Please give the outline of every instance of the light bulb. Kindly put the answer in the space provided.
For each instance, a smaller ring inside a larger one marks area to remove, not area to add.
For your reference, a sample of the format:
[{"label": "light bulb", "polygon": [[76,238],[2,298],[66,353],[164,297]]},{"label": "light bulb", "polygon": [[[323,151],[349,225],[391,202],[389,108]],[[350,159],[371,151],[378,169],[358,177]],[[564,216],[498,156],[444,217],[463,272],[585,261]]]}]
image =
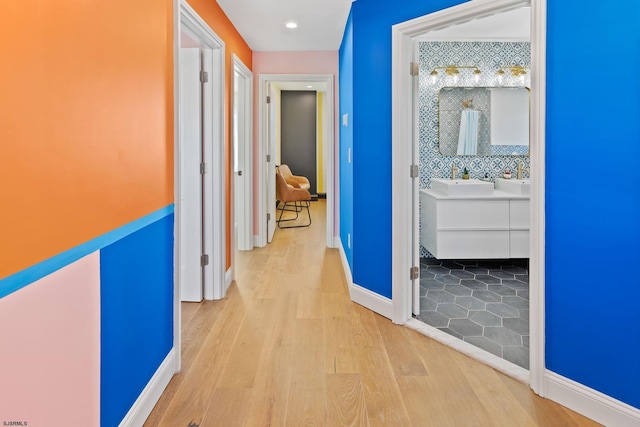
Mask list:
[{"label": "light bulb", "polygon": [[477,84],[479,81],[481,72],[480,70],[476,68],[473,72],[474,78],[475,83]]}]

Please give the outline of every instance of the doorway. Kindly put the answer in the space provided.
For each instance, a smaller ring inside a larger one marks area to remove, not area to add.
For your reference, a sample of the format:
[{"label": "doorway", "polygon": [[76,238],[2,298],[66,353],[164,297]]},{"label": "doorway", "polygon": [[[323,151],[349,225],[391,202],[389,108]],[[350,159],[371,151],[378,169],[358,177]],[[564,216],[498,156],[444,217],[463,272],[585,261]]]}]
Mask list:
[{"label": "doorway", "polygon": [[[200,86],[198,90],[192,88],[191,92],[200,91],[193,96],[199,100],[192,103],[182,91],[181,85],[177,84],[177,137],[178,143],[176,157],[177,199],[179,248],[177,256],[180,286],[182,291],[183,286],[197,288],[193,281],[187,282],[188,278],[201,276],[202,288],[201,296],[205,299],[218,299],[224,296],[224,273],[226,263],[224,221],[224,130],[222,125],[223,109],[224,44],[208,26],[186,2],[180,2],[179,33],[187,46],[178,50],[178,64],[183,62],[183,56],[191,56],[189,62],[196,63],[194,48],[199,50],[200,69],[190,71],[197,75],[186,79],[194,86],[197,81]],[[194,242],[196,232],[190,232],[188,237],[182,234],[191,227],[192,220],[199,224],[200,243]],[[191,184],[197,185],[200,200],[191,203],[186,199],[193,190],[187,187]],[[183,135],[199,135],[200,141],[196,142],[183,140]],[[194,247],[199,244],[200,249],[197,260],[193,261]],[[178,81],[182,82],[181,72],[187,71],[178,66]],[[192,107],[182,110],[187,103],[191,103]],[[185,130],[194,126],[200,130],[192,130]],[[194,288],[196,296],[199,292]],[[198,149],[193,147],[200,144]]]},{"label": "doorway", "polygon": [[278,126],[280,111],[279,95],[282,90],[314,90],[321,95],[322,105],[318,115],[322,120],[318,130],[322,132],[322,144],[320,149],[321,153],[322,163],[318,170],[322,175],[322,182],[326,198],[327,225],[326,230],[326,245],[331,248],[336,247],[335,240],[334,219],[335,193],[334,183],[335,157],[335,130],[334,79],[333,75],[260,75],[259,92],[259,118],[258,167],[258,209],[257,246],[265,246],[271,239],[275,230],[275,166],[280,163],[279,153],[276,142],[280,139]]},{"label": "doorway", "polygon": [[[393,219],[393,319],[395,323],[416,325],[411,321],[413,280],[412,275],[418,252],[417,238],[418,194],[415,175],[406,173],[407,164],[418,165],[417,128],[415,101],[416,79],[406,73],[407,64],[415,61],[414,48],[417,37],[429,31],[531,5],[527,0],[500,0],[491,3],[471,2],[457,6],[393,27],[393,47],[394,53],[393,76],[393,147]],[[531,311],[530,326],[531,342],[529,376],[522,381],[528,381],[532,389],[539,393],[544,379],[544,338],[542,321],[544,288],[543,278],[544,266],[544,230],[542,226],[544,215],[544,169],[542,165],[544,156],[544,75],[545,21],[544,8],[534,1],[532,8],[531,46],[532,58],[531,65],[534,72],[531,83],[531,147],[530,151],[532,181],[531,208],[530,278],[531,288],[530,303]],[[483,360],[493,367],[505,371],[490,361]],[[401,209],[409,205],[414,209]]]},{"label": "doorway", "polygon": [[[233,224],[232,257],[236,250],[244,251],[253,249],[253,238],[252,234],[253,216],[252,202],[253,198],[253,172],[252,117],[252,73],[240,59],[234,54],[232,58],[233,68],[233,81],[232,86],[233,94],[231,103],[232,117],[231,131],[233,175],[232,185],[233,203],[232,210]],[[235,276],[235,264],[232,259],[232,268]]]},{"label": "doorway", "polygon": [[[514,184],[517,170],[528,179],[529,163],[530,14],[530,8],[522,7],[427,33],[417,39],[415,56],[419,71],[417,90],[420,128],[417,138],[419,147],[420,229],[419,253],[420,280],[414,281],[419,297],[414,299],[420,306],[414,313],[416,319],[514,364],[513,371],[520,367],[520,377],[527,378],[529,365],[529,285],[528,281],[529,221],[529,195],[518,194],[519,198],[509,199],[510,192],[495,194],[496,199],[487,206],[482,198],[461,201],[441,200],[435,185],[443,183],[442,177],[451,177],[453,166],[468,171],[472,182],[485,179],[487,189],[499,184],[505,170],[514,170]],[[477,141],[472,153],[464,152],[465,143],[459,144],[460,117],[473,112],[478,116]],[[472,217],[444,219],[437,211],[450,206],[455,203],[458,211],[473,212]],[[457,63],[470,64],[475,68],[462,69],[453,77],[440,69]],[[502,129],[511,131],[521,117],[523,132],[502,138]],[[520,65],[517,77],[510,73],[498,74],[499,67]],[[491,209],[490,220],[482,218],[483,209]],[[473,106],[465,108],[463,102],[470,99]],[[515,95],[521,103],[510,102]],[[438,127],[429,127],[428,123],[438,123]]]},{"label": "doorway", "polygon": [[[183,298],[198,301],[202,299],[218,299],[224,296],[226,253],[225,249],[224,155],[223,100],[224,78],[224,43],[184,0],[175,2],[179,12],[174,23],[174,47],[176,54],[174,65],[174,119],[175,241],[174,346],[180,349],[180,303]],[[180,359],[178,355],[176,371],[180,369]]]}]

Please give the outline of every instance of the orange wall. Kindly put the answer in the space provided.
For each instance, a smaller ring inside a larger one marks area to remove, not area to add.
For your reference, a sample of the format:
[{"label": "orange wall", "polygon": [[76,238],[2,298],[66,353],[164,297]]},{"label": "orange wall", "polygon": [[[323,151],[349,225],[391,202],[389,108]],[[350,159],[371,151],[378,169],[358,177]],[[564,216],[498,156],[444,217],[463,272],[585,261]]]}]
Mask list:
[{"label": "orange wall", "polygon": [[[173,0],[112,0],[101,2],[31,0],[0,3],[0,49],[3,65],[0,69],[0,199],[4,208],[0,214],[0,279],[19,271],[173,203]],[[251,69],[251,51],[216,3],[210,0],[191,0],[190,4],[226,44],[225,137],[227,172],[231,169],[229,145],[231,54],[235,54]],[[230,179],[227,173],[227,269],[230,265]]]},{"label": "orange wall", "polygon": [[248,68],[252,70],[252,51],[216,2],[209,0],[190,0],[189,4],[211,28],[225,43],[225,98],[224,103],[226,121],[225,126],[225,150],[226,180],[225,184],[226,192],[226,251],[227,257],[226,266],[228,270],[231,265],[231,240],[232,236],[231,199],[231,157],[230,128],[231,120],[230,107],[232,91],[231,85],[233,78],[232,54],[236,55]]},{"label": "orange wall", "polygon": [[0,197],[3,207],[0,214],[0,279],[168,205],[173,202],[173,75],[171,1],[145,0],[71,1],[31,0],[0,2],[0,50],[2,57],[0,77]]}]

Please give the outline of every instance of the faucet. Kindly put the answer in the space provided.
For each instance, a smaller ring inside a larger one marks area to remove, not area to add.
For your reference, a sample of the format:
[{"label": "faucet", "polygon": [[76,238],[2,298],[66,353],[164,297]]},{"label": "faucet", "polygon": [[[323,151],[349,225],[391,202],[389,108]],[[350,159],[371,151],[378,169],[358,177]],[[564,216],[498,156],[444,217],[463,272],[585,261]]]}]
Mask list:
[{"label": "faucet", "polygon": [[530,170],[528,168],[524,168],[524,166],[522,162],[518,162],[517,169],[517,179],[519,180],[523,179],[523,172],[526,172],[530,174]]},{"label": "faucet", "polygon": [[458,172],[458,169],[454,162],[453,164],[452,162],[451,167],[451,179],[454,180],[455,180]]}]

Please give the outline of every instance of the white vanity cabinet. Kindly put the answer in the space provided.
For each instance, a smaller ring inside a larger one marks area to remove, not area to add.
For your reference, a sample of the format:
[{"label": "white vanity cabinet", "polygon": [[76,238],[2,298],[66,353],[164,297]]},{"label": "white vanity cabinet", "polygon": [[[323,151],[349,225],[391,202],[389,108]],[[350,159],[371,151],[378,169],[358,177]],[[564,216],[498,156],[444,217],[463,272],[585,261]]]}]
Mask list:
[{"label": "white vanity cabinet", "polygon": [[529,199],[512,199],[509,201],[510,209],[510,258],[529,258],[529,242],[530,220],[530,203]]},{"label": "white vanity cabinet", "polygon": [[436,258],[449,259],[528,258],[529,238],[529,198],[496,190],[489,195],[465,196],[447,196],[431,190],[421,190],[420,196],[421,206],[420,242]]}]

